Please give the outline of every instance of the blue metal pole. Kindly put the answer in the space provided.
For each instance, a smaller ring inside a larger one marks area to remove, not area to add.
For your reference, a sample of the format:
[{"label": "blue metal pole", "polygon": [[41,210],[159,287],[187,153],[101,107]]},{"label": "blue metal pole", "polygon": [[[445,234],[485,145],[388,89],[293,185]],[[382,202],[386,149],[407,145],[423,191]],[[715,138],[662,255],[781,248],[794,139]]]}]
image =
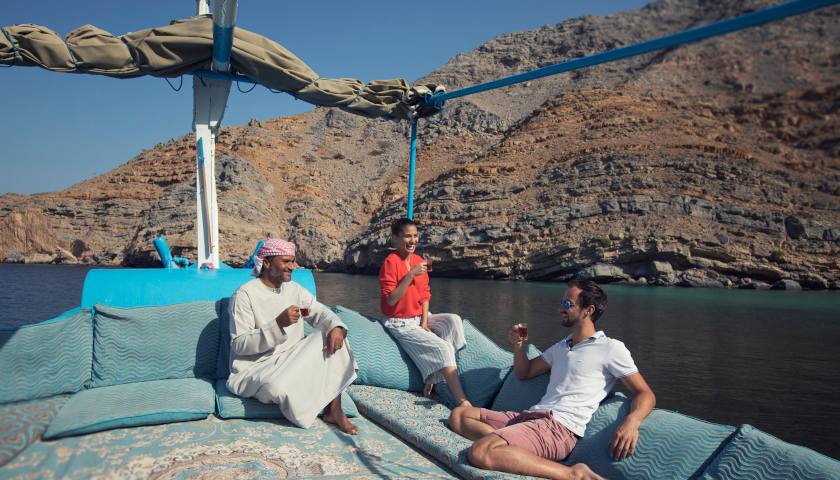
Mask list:
[{"label": "blue metal pole", "polygon": [[417,136],[417,119],[413,119],[411,125],[411,135],[410,158],[409,190],[408,195],[407,218],[413,219],[413,200],[414,192],[415,172],[415,168]]},{"label": "blue metal pole", "polygon": [[172,259],[171,252],[168,246],[167,242],[164,237],[159,237],[153,240],[153,244],[157,251],[163,264],[163,268],[170,268],[172,263]]},{"label": "blue metal pole", "polygon": [[501,79],[446,93],[438,93],[423,101],[428,105],[439,104],[447,100],[532,80],[651,52],[709,38],[811,11],[839,3],[840,0],[795,0],[787,3],[664,37],[569,61]]}]

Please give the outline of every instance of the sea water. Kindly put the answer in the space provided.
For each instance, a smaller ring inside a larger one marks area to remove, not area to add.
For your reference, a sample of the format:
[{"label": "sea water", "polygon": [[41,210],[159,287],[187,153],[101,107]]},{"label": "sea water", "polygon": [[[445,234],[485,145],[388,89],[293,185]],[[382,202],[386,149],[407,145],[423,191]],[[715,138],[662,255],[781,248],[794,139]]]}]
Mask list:
[{"label": "sea water", "polygon": [[[735,426],[750,424],[785,441],[814,449],[833,458],[840,459],[840,434],[834,426],[840,425],[840,385],[837,373],[840,362],[836,347],[840,344],[840,292],[828,291],[801,292],[605,286],[609,299],[606,312],[595,327],[626,344],[643,376],[656,395],[658,408],[668,409],[705,420]],[[432,274],[430,311],[456,313],[467,319],[502,348],[511,349],[506,333],[513,323],[528,322],[530,342],[543,351],[571,332],[561,326],[558,308],[566,285],[553,283],[462,280],[436,278]],[[83,279],[90,267],[0,265],[0,328],[34,323],[76,307],[80,304]],[[341,305],[379,319],[379,290],[377,277],[315,273],[319,301],[331,306]]]}]

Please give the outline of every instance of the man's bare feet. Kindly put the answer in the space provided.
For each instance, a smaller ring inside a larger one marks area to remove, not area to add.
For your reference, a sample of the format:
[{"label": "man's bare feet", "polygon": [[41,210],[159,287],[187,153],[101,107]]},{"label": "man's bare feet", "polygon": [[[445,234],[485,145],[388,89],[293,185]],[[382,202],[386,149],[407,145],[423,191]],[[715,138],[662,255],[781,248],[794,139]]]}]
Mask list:
[{"label": "man's bare feet", "polygon": [[354,435],[358,434],[358,428],[351,423],[341,407],[340,401],[340,397],[337,397],[337,400],[330,403],[327,410],[321,418],[326,422],[337,425],[341,430],[343,432],[350,435]]},{"label": "man's bare feet", "polygon": [[595,473],[585,464],[580,463],[574,465],[570,467],[572,471],[572,478],[586,480],[605,480],[604,478]]},{"label": "man's bare feet", "polygon": [[427,398],[431,398],[434,385],[435,384],[426,384],[423,391],[423,397]]}]

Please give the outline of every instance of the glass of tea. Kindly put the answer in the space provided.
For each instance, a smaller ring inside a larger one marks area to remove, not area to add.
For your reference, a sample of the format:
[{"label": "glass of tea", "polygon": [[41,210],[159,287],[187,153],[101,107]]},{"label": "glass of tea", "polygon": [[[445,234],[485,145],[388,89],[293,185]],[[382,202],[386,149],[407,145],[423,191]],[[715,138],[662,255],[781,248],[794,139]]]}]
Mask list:
[{"label": "glass of tea", "polygon": [[528,327],[527,323],[521,323],[517,325],[518,332],[520,337],[523,338],[527,338],[528,334]]},{"label": "glass of tea", "polygon": [[300,315],[304,317],[308,316],[309,314],[309,309],[307,308],[300,308]]},{"label": "glass of tea", "polygon": [[430,272],[432,271],[433,264],[431,259],[427,257],[423,259],[427,264],[427,271]]}]

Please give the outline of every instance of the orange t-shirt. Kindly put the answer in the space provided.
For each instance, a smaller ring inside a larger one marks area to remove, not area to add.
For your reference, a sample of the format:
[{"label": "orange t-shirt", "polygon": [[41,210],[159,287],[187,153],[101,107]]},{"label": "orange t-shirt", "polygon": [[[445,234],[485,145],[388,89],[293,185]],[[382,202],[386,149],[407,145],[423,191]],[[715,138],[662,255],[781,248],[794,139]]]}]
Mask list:
[{"label": "orange t-shirt", "polygon": [[[381,290],[381,313],[387,317],[409,318],[422,315],[421,303],[431,300],[428,274],[421,275],[414,278],[401,299],[393,306],[388,305],[387,300],[388,296],[408,273],[405,261],[395,252],[388,256],[380,268],[379,277],[379,282]],[[424,261],[420,256],[411,253],[409,257],[411,267]]]}]

